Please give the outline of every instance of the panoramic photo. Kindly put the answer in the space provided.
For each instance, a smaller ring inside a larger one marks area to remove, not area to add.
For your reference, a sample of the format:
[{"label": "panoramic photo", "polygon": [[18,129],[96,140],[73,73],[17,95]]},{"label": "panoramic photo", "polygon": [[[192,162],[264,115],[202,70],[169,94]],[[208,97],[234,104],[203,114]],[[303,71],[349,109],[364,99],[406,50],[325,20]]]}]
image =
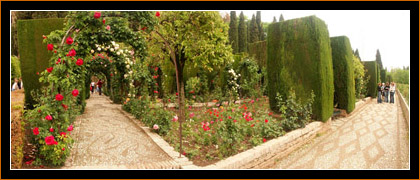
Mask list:
[{"label": "panoramic photo", "polygon": [[10,85],[10,140],[10,169],[61,169],[195,169],[219,170],[226,169],[410,169],[409,129],[410,39],[410,11],[406,10],[260,10],[186,11],[17,11],[11,10]]}]

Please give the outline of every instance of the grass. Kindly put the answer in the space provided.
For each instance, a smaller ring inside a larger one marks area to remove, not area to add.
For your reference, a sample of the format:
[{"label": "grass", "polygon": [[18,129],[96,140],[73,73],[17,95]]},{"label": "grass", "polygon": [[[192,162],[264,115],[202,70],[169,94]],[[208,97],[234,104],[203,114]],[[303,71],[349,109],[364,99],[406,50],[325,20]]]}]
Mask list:
[{"label": "grass", "polygon": [[409,105],[409,84],[397,84],[396,86],[397,88],[405,99],[408,105]]}]

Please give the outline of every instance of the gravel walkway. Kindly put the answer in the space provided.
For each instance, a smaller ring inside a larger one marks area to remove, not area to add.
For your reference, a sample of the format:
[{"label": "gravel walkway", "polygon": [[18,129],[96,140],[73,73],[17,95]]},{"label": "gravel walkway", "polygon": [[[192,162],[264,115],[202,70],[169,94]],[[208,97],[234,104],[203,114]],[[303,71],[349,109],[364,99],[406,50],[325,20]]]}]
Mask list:
[{"label": "gravel walkway", "polygon": [[278,160],[277,164],[271,168],[278,169],[409,169],[409,146],[408,129],[405,122],[397,95],[395,100],[396,104],[389,104],[387,103],[377,104],[375,99],[357,112],[346,118],[337,119],[332,122],[332,128],[328,133],[316,138],[309,143],[303,146],[286,157],[282,159]]},{"label": "gravel walkway", "polygon": [[70,157],[66,161],[64,168],[76,169],[91,168],[110,168],[137,169],[150,168],[154,169],[159,168],[171,168],[173,160],[161,148],[155,144],[145,132],[122,113],[121,105],[116,104],[112,104],[108,97],[102,95],[94,94],[86,101],[87,105],[84,114],[76,118],[74,125],[75,129],[73,136],[75,140]]}]

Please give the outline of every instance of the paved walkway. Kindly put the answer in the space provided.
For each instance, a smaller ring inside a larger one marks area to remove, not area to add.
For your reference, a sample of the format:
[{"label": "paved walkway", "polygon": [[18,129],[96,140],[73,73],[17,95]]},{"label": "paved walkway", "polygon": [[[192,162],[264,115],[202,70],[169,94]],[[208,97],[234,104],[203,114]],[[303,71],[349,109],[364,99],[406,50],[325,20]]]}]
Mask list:
[{"label": "paved walkway", "polygon": [[[409,159],[408,130],[399,103],[393,104],[384,103],[382,104],[377,104],[375,99],[348,117],[339,119],[333,121],[331,130],[327,133],[313,140],[284,158],[278,161],[273,168],[278,169],[401,169],[405,169],[409,168]],[[397,96],[394,102],[399,102]]]},{"label": "paved walkway", "polygon": [[78,169],[89,168],[95,169],[100,168],[145,169],[171,168],[177,165],[159,146],[157,146],[143,130],[135,124],[121,112],[121,105],[113,104],[107,96],[94,94],[86,101],[87,105],[84,114],[76,118],[75,123],[75,129],[72,135],[75,140],[70,157],[66,161],[64,168]]}]

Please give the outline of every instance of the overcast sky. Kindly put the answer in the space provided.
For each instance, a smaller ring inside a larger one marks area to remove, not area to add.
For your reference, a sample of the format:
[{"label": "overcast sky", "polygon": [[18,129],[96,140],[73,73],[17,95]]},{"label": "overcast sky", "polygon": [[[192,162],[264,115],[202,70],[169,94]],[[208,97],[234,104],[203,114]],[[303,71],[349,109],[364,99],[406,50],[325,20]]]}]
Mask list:
[{"label": "overcast sky", "polygon": [[[358,49],[361,59],[365,61],[375,60],[376,56],[376,50],[379,49],[383,65],[389,69],[393,67],[409,66],[410,62],[410,11],[396,11],[374,10],[370,11],[364,10],[298,10],[261,10],[261,20],[264,22],[272,22],[274,16],[279,20],[280,14],[283,14],[284,19],[288,20],[307,16],[314,15],[323,20],[328,26],[330,37],[346,35],[349,39],[353,50]],[[251,19],[253,13],[255,15],[257,10],[245,10],[244,15]],[[224,12],[230,13],[230,11],[221,11],[223,15]],[[241,11],[236,11],[238,17]]]}]

